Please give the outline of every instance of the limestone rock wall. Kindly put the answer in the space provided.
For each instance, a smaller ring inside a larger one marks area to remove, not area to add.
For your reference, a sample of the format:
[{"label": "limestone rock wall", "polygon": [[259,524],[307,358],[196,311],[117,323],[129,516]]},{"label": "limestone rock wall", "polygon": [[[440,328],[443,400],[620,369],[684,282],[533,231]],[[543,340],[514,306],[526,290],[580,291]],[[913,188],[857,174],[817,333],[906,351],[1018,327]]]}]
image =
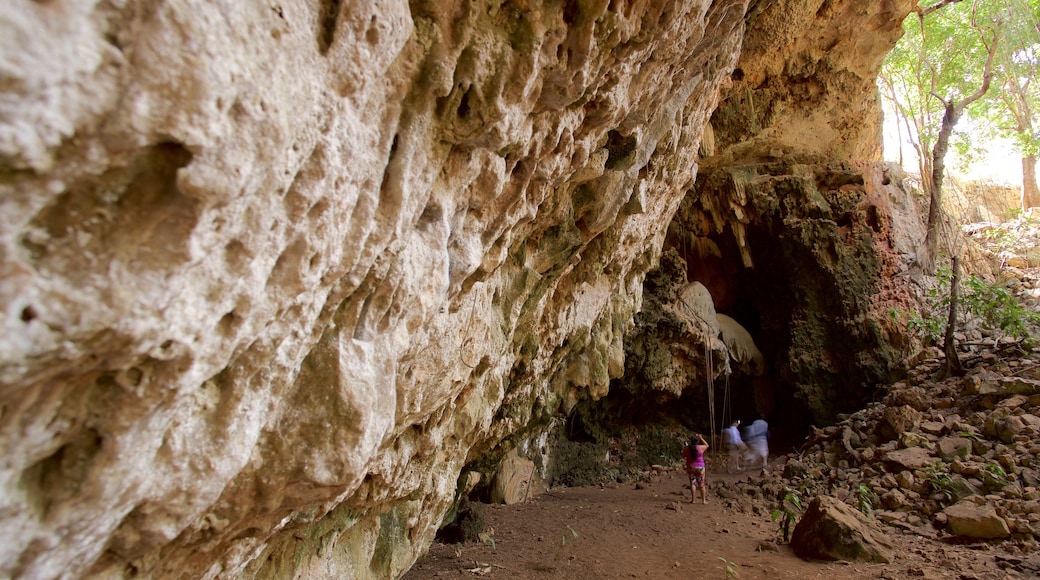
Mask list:
[{"label": "limestone rock wall", "polygon": [[882,60],[902,34],[901,21],[918,2],[911,0],[864,1],[860,0],[756,0],[749,9],[747,33],[740,58],[712,120],[716,154],[703,165],[726,165],[781,159],[795,159],[801,162],[859,159],[881,160],[881,112],[875,82]]},{"label": "limestone rock wall", "polygon": [[699,139],[743,43],[748,0],[518,0],[479,2],[417,0],[143,1],[17,0],[0,14],[0,444],[0,576],[32,578],[131,577],[387,578],[401,574],[425,548],[452,500],[462,466],[532,430],[580,398],[601,396],[622,369],[622,337],[639,305],[643,275],[658,259],[665,226],[696,174]]},{"label": "limestone rock wall", "polygon": [[809,424],[831,424],[839,413],[854,412],[872,399],[873,387],[887,382],[919,345],[896,314],[914,311],[918,292],[910,277],[924,223],[912,192],[904,186],[899,168],[872,162],[845,162],[819,165],[776,163],[750,165],[703,173],[698,179],[696,196],[687,196],[672,223],[665,247],[678,252],[689,266],[688,279],[704,281],[720,311],[730,312],[752,326],[755,342],[765,353],[777,409],[749,408],[743,414],[768,413],[778,426],[807,429]]}]

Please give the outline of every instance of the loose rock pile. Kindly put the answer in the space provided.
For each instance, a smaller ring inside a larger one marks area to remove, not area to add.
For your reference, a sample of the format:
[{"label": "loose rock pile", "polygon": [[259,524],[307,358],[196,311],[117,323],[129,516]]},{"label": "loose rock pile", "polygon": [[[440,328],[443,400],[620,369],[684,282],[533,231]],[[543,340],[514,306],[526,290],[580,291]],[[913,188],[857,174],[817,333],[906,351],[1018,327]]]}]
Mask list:
[{"label": "loose rock pile", "polygon": [[780,458],[781,466],[736,484],[718,484],[715,494],[731,500],[735,508],[757,512],[781,508],[784,498],[795,497],[802,506],[817,496],[831,496],[896,529],[931,538],[1009,539],[1023,551],[1036,551],[1040,537],[1040,356],[1002,343],[977,355],[979,363],[964,377],[933,381],[943,360],[934,357],[919,364],[906,381],[891,386],[883,400],[845,418],[839,424],[814,431],[799,451]]},{"label": "loose rock pile", "polygon": [[[967,375],[937,380],[943,361],[939,348],[929,348],[904,381],[890,386],[881,400],[827,428],[815,429],[798,451],[780,459],[784,467],[740,484],[719,486],[717,494],[735,500],[749,497],[759,502],[733,502],[753,510],[782,508],[785,496],[805,505],[816,496],[830,495],[891,526],[934,537],[949,535],[971,538],[1015,538],[1036,548],[1040,535],[1040,355],[1024,343],[994,334],[977,320],[968,320],[957,337]],[[1027,310],[1037,312],[1040,293],[1040,275],[1028,258],[1040,248],[1040,220],[1026,216],[1001,224],[969,228],[982,252],[995,260],[1003,282]]]},{"label": "loose rock pile", "polygon": [[1014,219],[998,224],[985,222],[966,225],[963,229],[969,235],[981,246],[984,251],[995,258],[1001,265],[1019,269],[1035,268],[1040,266],[1040,210],[1032,209],[1029,213],[1025,213]]},{"label": "loose rock pile", "polygon": [[[831,503],[826,516],[851,521],[835,501],[855,509],[874,522],[869,528],[894,535],[904,533],[945,544],[985,542],[1007,554],[995,557],[998,567],[1030,575],[1040,573],[1040,354],[1028,344],[988,330],[981,321],[968,319],[956,336],[966,376],[941,379],[942,351],[934,347],[926,350],[904,380],[887,388],[880,400],[828,427],[814,430],[798,450],[774,461],[774,467],[738,483],[718,483],[713,491],[737,509],[770,514],[780,521],[778,536],[801,518],[791,545],[804,542],[811,525],[800,526],[824,497]],[[1002,224],[968,229],[984,255],[992,259],[1001,284],[1007,287],[1026,311],[1040,312],[1040,260],[1040,220],[1027,216]],[[852,524],[841,532],[856,536],[855,549],[874,543],[867,528],[857,532]],[[838,549],[827,558],[847,559]],[[1036,328],[1029,329],[1033,337],[1040,336]]]}]

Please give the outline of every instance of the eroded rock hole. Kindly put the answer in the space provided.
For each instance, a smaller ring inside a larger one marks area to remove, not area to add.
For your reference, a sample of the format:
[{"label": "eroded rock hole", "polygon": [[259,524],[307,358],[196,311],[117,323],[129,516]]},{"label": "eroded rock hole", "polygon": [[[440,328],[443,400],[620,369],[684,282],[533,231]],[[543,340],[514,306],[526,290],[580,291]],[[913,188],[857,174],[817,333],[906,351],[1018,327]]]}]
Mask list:
[{"label": "eroded rock hole", "polygon": [[29,257],[38,269],[59,273],[64,276],[89,278],[93,274],[82,264],[107,264],[116,260],[133,272],[151,272],[170,268],[189,259],[187,241],[198,220],[198,202],[180,191],[177,185],[178,171],[191,163],[193,155],[184,145],[174,142],[162,142],[144,150],[124,166],[116,167],[93,179],[86,180],[67,190],[34,217],[21,241]]},{"label": "eroded rock hole", "polygon": [[379,31],[377,25],[377,18],[373,15],[370,21],[369,26],[366,32],[366,40],[371,44],[375,45],[379,43],[380,37]]},{"label": "eroded rock hole", "polygon": [[53,453],[23,472],[20,483],[31,499],[31,503],[41,515],[46,513],[52,504],[68,500],[75,496],[87,481],[88,471],[96,455],[101,451],[103,439],[95,429],[86,428],[73,435]]},{"label": "eroded rock hole", "polygon": [[606,169],[616,169],[628,160],[637,147],[637,138],[633,135],[625,136],[615,130],[610,130],[608,134],[607,142],[605,146],[608,152],[608,158],[605,164]]},{"label": "eroded rock hole", "polygon": [[469,115],[471,109],[470,106],[470,96],[473,89],[469,89],[461,96],[456,112],[458,118],[463,119]]},{"label": "eroded rock hole", "polygon": [[318,45],[320,54],[326,55],[334,41],[341,7],[341,0],[323,0],[319,6],[319,16]]}]

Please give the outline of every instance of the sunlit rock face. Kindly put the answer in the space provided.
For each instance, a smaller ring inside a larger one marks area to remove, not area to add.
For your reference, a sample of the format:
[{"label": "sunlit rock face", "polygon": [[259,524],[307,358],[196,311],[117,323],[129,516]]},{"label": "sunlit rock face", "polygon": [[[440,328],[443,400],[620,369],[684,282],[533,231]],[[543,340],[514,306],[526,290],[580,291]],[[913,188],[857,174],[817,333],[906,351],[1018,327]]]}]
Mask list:
[{"label": "sunlit rock face", "polygon": [[716,154],[704,161],[703,166],[740,164],[758,160],[781,159],[816,161],[881,159],[881,114],[875,82],[883,58],[902,34],[901,21],[917,3],[911,0],[888,0],[877,2],[854,0],[758,0],[748,9],[748,30],[737,66],[712,118]]},{"label": "sunlit rock face", "polygon": [[[910,277],[923,231],[923,218],[912,194],[903,188],[902,171],[896,167],[865,161],[822,164],[772,163],[744,165],[701,175],[694,194],[686,197],[672,222],[665,244],[667,254],[676,254],[684,268],[674,276],[704,284],[718,313],[728,313],[750,333],[764,357],[764,369],[735,368],[729,384],[736,417],[768,416],[774,426],[795,433],[806,432],[809,426],[834,423],[838,414],[857,411],[874,397],[876,386],[890,382],[917,345],[907,329],[905,315],[916,307],[916,293]],[[690,361],[692,390],[704,393],[703,355],[671,358],[672,362]],[[740,361],[732,349],[717,359]],[[701,354],[704,349],[688,348],[691,354]],[[685,342],[704,343],[696,337]]]},{"label": "sunlit rock face", "polygon": [[452,501],[461,467],[535,431],[582,398],[601,397],[623,368],[622,336],[640,305],[643,275],[658,259],[666,226],[696,175],[698,145],[723,83],[730,81],[744,38],[748,0],[513,2],[370,1],[58,2],[17,2],[0,14],[0,304],[4,308],[0,346],[0,575],[15,577],[235,577],[382,578],[398,576],[425,549]]},{"label": "sunlit rock face", "polygon": [[[750,419],[764,414],[778,430],[795,434],[807,431],[810,424],[825,424],[871,400],[875,387],[899,371],[902,359],[915,347],[898,315],[913,309],[914,295],[909,274],[923,233],[917,207],[897,172],[879,163],[881,123],[875,81],[883,57],[901,34],[900,22],[912,7],[907,1],[884,2],[775,0],[751,3],[747,17],[747,30],[738,64],[725,86],[704,140],[697,181],[671,223],[660,268],[649,275],[644,288],[644,306],[626,340],[626,372],[613,391],[630,408],[648,400],[656,407],[679,409],[684,422],[698,429],[709,429],[709,384],[716,391],[716,412]],[[718,347],[720,336],[697,329],[675,316],[677,289],[688,283],[701,283],[710,295],[711,315],[730,316],[747,331],[763,354],[764,368],[741,369],[727,349]],[[658,401],[672,396],[670,405]]]}]

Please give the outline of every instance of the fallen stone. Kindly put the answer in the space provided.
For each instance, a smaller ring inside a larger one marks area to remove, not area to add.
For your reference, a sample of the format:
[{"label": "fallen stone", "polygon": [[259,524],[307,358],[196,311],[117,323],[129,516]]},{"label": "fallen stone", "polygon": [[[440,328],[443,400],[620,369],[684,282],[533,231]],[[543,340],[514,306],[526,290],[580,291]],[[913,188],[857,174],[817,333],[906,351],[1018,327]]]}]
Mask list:
[{"label": "fallen stone", "polygon": [[1040,392],[1040,381],[1018,377],[988,376],[975,381],[966,382],[968,394],[974,394],[987,395],[991,394],[1000,395],[1013,395],[1018,394],[1033,395]]},{"label": "fallen stone", "polygon": [[951,479],[946,491],[951,495],[950,499],[954,502],[958,502],[966,498],[982,493],[982,487],[974,484],[968,479],[960,475],[955,475]]},{"label": "fallen stone", "polygon": [[990,505],[978,505],[969,499],[965,499],[943,510],[950,532],[959,536],[982,539],[1006,538],[1010,536],[1010,530],[1006,521],[998,515],[995,509]]},{"label": "fallen stone", "polygon": [[524,501],[537,494],[538,486],[535,481],[535,466],[533,462],[519,456],[514,449],[503,460],[500,467],[493,480],[490,492],[492,503],[497,503],[509,505]]},{"label": "fallen stone", "polygon": [[881,503],[887,508],[891,510],[897,510],[906,505],[906,495],[897,489],[893,489],[881,496]]},{"label": "fallen stone", "polygon": [[945,423],[938,421],[923,421],[920,426],[921,431],[927,434],[936,436],[941,435],[946,431],[947,427]]},{"label": "fallen stone", "polygon": [[891,563],[894,557],[893,544],[862,513],[834,498],[827,496],[818,496],[811,501],[805,513],[794,529],[791,540],[791,545],[795,553],[803,559],[859,561]]},{"label": "fallen stone", "polygon": [[1025,414],[1021,415],[1010,415],[996,421],[996,429],[998,437],[1005,443],[1010,443],[1014,441],[1017,436],[1024,433],[1033,434],[1040,430],[1040,418],[1030,414]]},{"label": "fallen stone", "polygon": [[913,430],[914,426],[920,422],[921,418],[921,413],[908,405],[897,407],[889,407],[884,410],[882,420],[879,426],[879,434],[886,440],[893,440],[899,438],[902,434]]},{"label": "fallen stone", "polygon": [[948,462],[956,458],[965,459],[970,455],[972,448],[972,441],[967,437],[944,437],[937,442],[935,450],[937,455]]},{"label": "fallen stone", "polygon": [[883,461],[893,464],[902,469],[911,470],[920,469],[932,464],[936,461],[936,457],[928,449],[920,447],[910,447],[912,448],[901,449],[890,451],[883,455]]}]

